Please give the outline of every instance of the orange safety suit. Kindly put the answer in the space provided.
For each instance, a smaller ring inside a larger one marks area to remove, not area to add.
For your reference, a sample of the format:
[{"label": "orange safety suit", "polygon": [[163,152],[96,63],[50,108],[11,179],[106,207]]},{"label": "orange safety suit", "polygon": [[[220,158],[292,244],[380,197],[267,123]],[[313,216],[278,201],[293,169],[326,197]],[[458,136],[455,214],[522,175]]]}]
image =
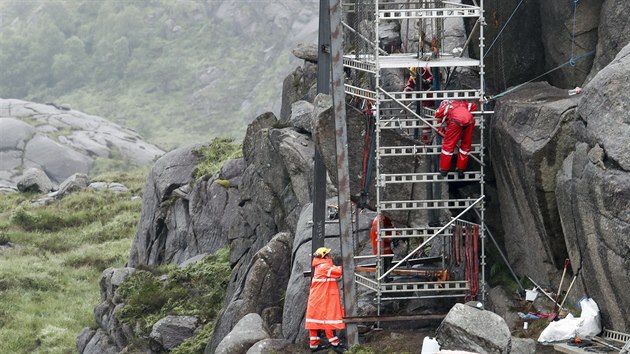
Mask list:
[{"label": "orange safety suit", "polygon": [[312,264],[314,270],[314,274],[312,278],[307,307],[305,329],[341,329],[345,328],[345,323],[343,322],[344,312],[341,305],[339,289],[336,281],[342,277],[342,267],[333,265],[332,259],[314,257]]},{"label": "orange safety suit", "polygon": [[334,346],[339,345],[340,341],[338,337],[334,335],[333,330],[342,329],[346,327],[343,321],[344,311],[341,304],[339,288],[336,281],[342,277],[342,267],[333,265],[332,259],[314,257],[312,264],[314,268],[314,274],[312,278],[306,313],[305,328],[310,330],[310,347],[315,348],[319,346],[320,340],[317,331],[321,329],[325,331],[328,341]]},{"label": "orange safety suit", "polygon": [[[378,228],[379,220],[381,223],[381,228],[393,228],[393,224],[389,218],[381,214],[374,218],[371,229],[370,235],[373,252],[374,255],[376,255],[378,251],[377,247],[378,245]],[[393,254],[391,247],[392,241],[391,239],[381,238],[381,254]],[[386,233],[386,235],[391,235],[391,231]]]},{"label": "orange safety suit", "polygon": [[441,132],[445,134],[442,145],[442,149],[440,159],[440,172],[446,172],[450,170],[452,156],[454,152],[456,144],[461,139],[458,156],[456,164],[456,169],[462,171],[466,169],[472,144],[472,138],[475,121],[471,112],[476,111],[476,103],[470,103],[460,100],[449,101],[444,99],[436,111],[435,116],[442,125]]}]

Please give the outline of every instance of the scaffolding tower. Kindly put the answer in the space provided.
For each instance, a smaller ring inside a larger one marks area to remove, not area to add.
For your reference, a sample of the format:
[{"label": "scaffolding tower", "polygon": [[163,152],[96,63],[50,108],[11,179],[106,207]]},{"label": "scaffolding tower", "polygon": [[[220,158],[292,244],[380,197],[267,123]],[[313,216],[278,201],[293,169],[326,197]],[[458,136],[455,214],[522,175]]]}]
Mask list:
[{"label": "scaffolding tower", "polygon": [[[394,221],[392,226],[377,222],[378,247],[374,255],[354,256],[356,266],[354,276],[356,287],[373,293],[377,303],[378,315],[382,315],[381,304],[393,300],[441,298],[446,297],[485,301],[484,190],[484,115],[492,112],[484,111],[484,31],[483,0],[472,0],[473,5],[462,4],[458,1],[427,0],[344,0],[342,4],[343,11],[344,65],[346,102],[364,111],[374,122],[372,158],[375,166],[375,204],[378,218],[383,214]],[[438,172],[437,162],[442,152],[440,126],[434,117],[436,108],[442,100],[476,100],[478,109],[473,114],[475,118],[475,134],[467,170],[463,173],[450,172],[444,177]],[[450,38],[448,28],[455,21],[462,21],[468,17],[474,25],[467,38],[456,43]],[[404,92],[402,87],[395,87],[387,77],[402,72],[407,78],[410,68],[416,68],[416,88]],[[449,199],[449,186],[473,186],[473,193],[461,198]],[[472,73],[476,78],[468,87],[453,79],[458,70]],[[475,59],[464,55],[477,32],[479,47]],[[384,240],[391,241],[403,249],[390,255],[382,249]],[[432,80],[429,87],[420,85],[422,67],[431,72]],[[403,40],[388,35],[398,29]],[[392,133],[404,138],[394,140]],[[400,199],[402,193],[408,198]]]}]

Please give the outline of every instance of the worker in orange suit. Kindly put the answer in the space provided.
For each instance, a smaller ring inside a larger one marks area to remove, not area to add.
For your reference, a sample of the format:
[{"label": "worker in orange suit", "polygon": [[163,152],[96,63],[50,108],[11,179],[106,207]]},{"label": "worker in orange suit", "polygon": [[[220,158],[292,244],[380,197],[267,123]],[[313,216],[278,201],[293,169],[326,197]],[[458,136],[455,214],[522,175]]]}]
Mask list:
[{"label": "worker in orange suit", "polygon": [[310,339],[309,343],[311,351],[315,352],[325,348],[321,343],[318,331],[322,329],[325,333],[329,343],[336,352],[341,353],[345,350],[345,346],[341,343],[340,339],[336,336],[334,331],[346,328],[343,321],[344,311],[341,304],[339,288],[337,282],[342,276],[342,267],[334,265],[330,254],[331,248],[321,247],[315,251],[312,263],[314,269],[314,273],[311,282],[306,313],[305,327],[310,333]]},{"label": "worker in orange suit", "polygon": [[457,142],[461,139],[456,165],[456,170],[461,177],[466,169],[472,144],[473,129],[475,124],[475,121],[471,112],[476,111],[476,103],[471,103],[461,100],[443,100],[436,111],[435,117],[442,126],[440,130],[444,135],[441,152],[439,169],[442,176],[446,176],[451,166],[451,161]]}]

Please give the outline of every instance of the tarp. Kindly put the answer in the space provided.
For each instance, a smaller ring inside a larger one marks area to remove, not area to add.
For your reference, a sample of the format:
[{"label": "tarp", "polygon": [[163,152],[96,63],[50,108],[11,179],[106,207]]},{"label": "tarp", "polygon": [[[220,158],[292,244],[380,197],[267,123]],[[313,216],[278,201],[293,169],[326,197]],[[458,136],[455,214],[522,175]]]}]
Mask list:
[{"label": "tarp", "polygon": [[600,312],[598,307],[594,300],[590,298],[584,298],[579,303],[582,310],[580,317],[577,318],[569,314],[564,319],[550,322],[548,326],[543,330],[537,341],[542,343],[568,340],[575,337],[584,338],[588,336],[594,336],[600,333],[602,329],[600,321]]}]

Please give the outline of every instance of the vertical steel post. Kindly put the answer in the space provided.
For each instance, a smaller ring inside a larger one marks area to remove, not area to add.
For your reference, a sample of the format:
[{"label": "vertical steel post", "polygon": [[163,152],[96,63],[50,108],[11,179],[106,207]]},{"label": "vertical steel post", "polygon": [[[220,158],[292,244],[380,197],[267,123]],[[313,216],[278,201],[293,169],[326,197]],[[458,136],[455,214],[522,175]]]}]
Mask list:
[{"label": "vertical steel post", "polygon": [[[336,133],[337,172],[338,186],[340,238],[343,261],[343,297],[346,316],[356,317],[356,293],[354,279],[354,264],[352,234],[352,214],[350,196],[347,131],[345,110],[343,56],[343,36],[341,0],[329,0],[330,19],[333,95],[333,99]],[[356,322],[346,324],[348,345],[358,344],[358,331]]]},{"label": "vertical steel post", "polygon": [[[314,140],[314,157],[313,208],[312,250],[312,254],[320,247],[324,247],[325,231],[326,197],[326,169],[316,140]],[[329,0],[320,0],[319,19],[319,28],[317,74],[317,93],[330,94],[331,59],[330,50],[330,31]]]},{"label": "vertical steel post", "polygon": [[[374,34],[375,34],[374,43],[375,73],[375,91],[377,92],[375,104],[375,127],[376,149],[375,153],[376,169],[375,183],[377,206],[377,215],[380,220],[381,212],[381,190],[382,186],[380,181],[381,171],[381,162],[380,149],[381,143],[380,139],[381,129],[380,120],[381,106],[380,99],[381,95],[380,76],[380,65],[379,56],[380,42],[379,33],[380,29],[379,8],[379,0],[375,0],[374,5],[374,13],[375,17],[374,22],[375,27]],[[381,282],[381,275],[383,274],[384,260],[381,256],[382,251],[381,222],[377,222],[377,241],[376,270],[375,270],[377,293],[376,291],[377,307],[377,315],[380,316],[381,312],[381,299],[382,295]],[[380,322],[377,322],[377,327],[380,327]]]},{"label": "vertical steel post", "polygon": [[[479,42],[480,64],[479,62],[480,76],[481,100],[480,104],[482,112],[483,122],[481,126],[480,142],[481,146],[480,161],[481,159],[480,168],[481,173],[480,184],[480,193],[483,198],[484,194],[485,174],[483,160],[484,162],[484,136],[485,116],[483,112],[485,108],[483,100],[485,96],[485,83],[484,76],[485,72],[484,57],[484,28],[485,24],[484,11],[484,0],[480,0],[479,4],[480,10],[479,29],[480,33]],[[480,232],[481,254],[480,259],[481,267],[481,284],[480,288],[481,296],[481,302],[485,304],[486,300],[485,273],[486,258],[485,251],[485,233],[486,227],[484,219],[485,215],[485,200],[481,202],[480,223]]]}]

